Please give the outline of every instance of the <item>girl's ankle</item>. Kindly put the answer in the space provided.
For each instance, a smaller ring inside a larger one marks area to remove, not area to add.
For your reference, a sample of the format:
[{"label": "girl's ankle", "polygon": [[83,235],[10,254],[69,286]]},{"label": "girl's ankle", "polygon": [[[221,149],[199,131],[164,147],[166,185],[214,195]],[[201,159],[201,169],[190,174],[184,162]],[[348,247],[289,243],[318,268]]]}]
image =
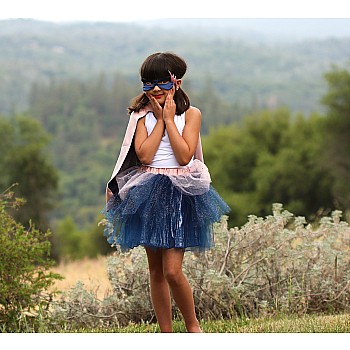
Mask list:
[{"label": "girl's ankle", "polygon": [[187,332],[190,333],[202,333],[202,331],[198,321],[195,324],[186,326]]}]

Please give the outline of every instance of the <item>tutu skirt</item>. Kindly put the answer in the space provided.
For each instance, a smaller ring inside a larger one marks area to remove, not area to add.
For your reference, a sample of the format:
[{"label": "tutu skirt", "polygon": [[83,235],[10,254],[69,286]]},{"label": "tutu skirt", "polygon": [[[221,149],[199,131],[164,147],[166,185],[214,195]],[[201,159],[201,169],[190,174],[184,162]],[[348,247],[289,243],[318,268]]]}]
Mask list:
[{"label": "tutu skirt", "polygon": [[211,248],[214,244],[213,233],[213,223],[219,221],[221,216],[230,211],[229,207],[210,184],[211,180],[206,166],[200,160],[195,160],[190,168],[170,169],[161,169],[146,167],[137,167],[130,169],[116,177],[120,191],[112,197],[102,211],[107,221],[104,231],[108,241],[112,246],[119,246],[123,252],[140,245],[155,248],[179,248],[187,250],[203,250]]}]

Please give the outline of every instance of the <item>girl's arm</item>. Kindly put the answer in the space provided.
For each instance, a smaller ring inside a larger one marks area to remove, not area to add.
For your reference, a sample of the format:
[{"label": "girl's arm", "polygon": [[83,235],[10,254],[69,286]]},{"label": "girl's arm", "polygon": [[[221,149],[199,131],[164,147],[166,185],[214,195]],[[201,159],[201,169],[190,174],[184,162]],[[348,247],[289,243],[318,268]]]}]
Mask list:
[{"label": "girl's arm", "polygon": [[145,117],[138,120],[136,128],[134,141],[134,145],[135,151],[138,157],[142,164],[146,165],[151,164],[152,161],[161,141],[164,131],[165,126],[164,121],[160,118],[157,119],[157,122],[151,134],[148,136],[147,130],[145,124]]},{"label": "girl's arm", "polygon": [[135,151],[141,163],[147,165],[151,163],[162,139],[165,128],[166,127],[170,142],[176,159],[181,166],[187,165],[193,157],[197,146],[201,124],[201,114],[200,110],[194,107],[190,107],[186,112],[186,121],[182,136],[180,134],[175,124],[174,119],[176,109],[176,105],[173,98],[175,91],[174,87],[167,96],[165,104],[163,109],[151,95],[146,95],[149,97],[157,122],[152,132],[149,136],[145,125],[145,118],[140,119],[137,124],[134,142]]},{"label": "girl's arm", "polygon": [[190,107],[186,112],[186,121],[182,136],[180,134],[174,122],[174,117],[165,118],[165,123],[171,145],[173,149],[175,157],[180,165],[183,166],[188,164],[192,158],[195,152],[198,142],[201,124],[201,114],[200,110],[194,107]]}]

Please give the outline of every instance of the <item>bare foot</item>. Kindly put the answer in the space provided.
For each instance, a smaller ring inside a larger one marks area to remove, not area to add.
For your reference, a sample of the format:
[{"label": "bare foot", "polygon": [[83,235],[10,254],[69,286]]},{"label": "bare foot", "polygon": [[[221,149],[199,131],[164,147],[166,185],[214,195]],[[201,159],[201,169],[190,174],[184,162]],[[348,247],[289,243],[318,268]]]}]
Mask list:
[{"label": "bare foot", "polygon": [[200,327],[199,322],[198,324],[186,327],[188,332],[191,333],[203,333]]}]

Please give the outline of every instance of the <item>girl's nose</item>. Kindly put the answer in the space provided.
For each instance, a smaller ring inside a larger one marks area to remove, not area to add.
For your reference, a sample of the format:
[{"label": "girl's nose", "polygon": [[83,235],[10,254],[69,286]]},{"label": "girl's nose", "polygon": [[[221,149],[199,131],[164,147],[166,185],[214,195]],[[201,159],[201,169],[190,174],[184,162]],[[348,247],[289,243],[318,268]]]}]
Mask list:
[{"label": "girl's nose", "polygon": [[157,91],[161,90],[158,85],[155,85],[153,89],[153,91]]}]

